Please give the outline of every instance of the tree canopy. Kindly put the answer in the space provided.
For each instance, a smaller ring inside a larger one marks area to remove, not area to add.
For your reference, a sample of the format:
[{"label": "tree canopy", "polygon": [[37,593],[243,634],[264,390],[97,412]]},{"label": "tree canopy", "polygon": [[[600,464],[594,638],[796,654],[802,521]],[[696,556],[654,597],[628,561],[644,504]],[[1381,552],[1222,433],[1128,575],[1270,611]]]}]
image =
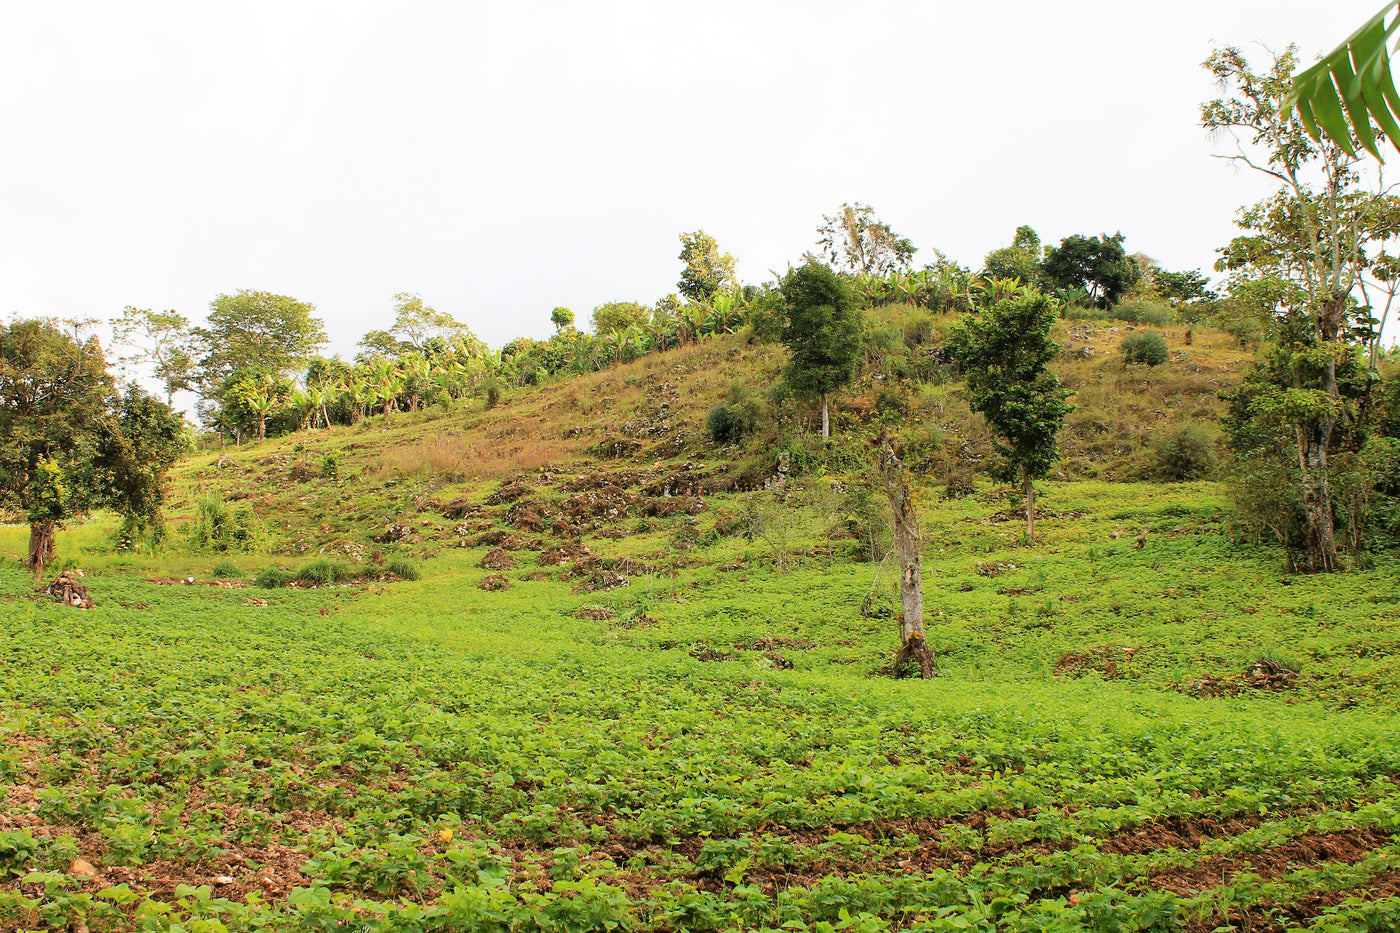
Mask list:
[{"label": "tree canopy", "polygon": [[95,507],[112,506],[143,529],[158,523],[161,475],[178,453],[170,438],[183,436],[182,420],[165,405],[134,388],[120,399],[97,338],[77,339],[47,320],[17,320],[0,329],[0,506],[16,513],[30,525],[29,565],[37,575],[53,556],[56,530],[62,522]]},{"label": "tree canopy", "polygon": [[240,290],[233,295],[221,294],[211,302],[206,326],[193,330],[203,354],[198,365],[200,381],[207,394],[235,371],[248,370],[269,373],[280,373],[310,360],[328,342],[323,323],[315,314],[314,305],[289,297],[260,291]]},{"label": "tree canopy", "polygon": [[1048,366],[1060,350],[1049,334],[1058,316],[1056,300],[1034,292],[1014,298],[1001,300],[980,316],[971,316],[953,327],[947,344],[967,376],[971,407],[985,417],[996,437],[995,446],[1002,459],[993,469],[994,477],[1008,481],[1019,474],[1025,489],[1029,539],[1034,538],[1034,513],[1033,480],[1044,477],[1058,457],[1057,435],[1071,407],[1065,402],[1068,395]]},{"label": "tree canopy", "polygon": [[1124,234],[1118,233],[1112,236],[1091,237],[1072,235],[1063,239],[1058,247],[1047,247],[1042,269],[1045,282],[1055,287],[1069,289],[1082,288],[1094,303],[1105,307],[1116,303],[1120,295],[1137,280],[1138,272],[1123,248]]},{"label": "tree canopy", "polygon": [[822,407],[822,437],[829,438],[829,395],[847,384],[854,377],[861,349],[861,325],[857,299],[849,285],[828,266],[812,260],[800,267],[790,270],[783,280],[782,291],[787,313],[787,321],[780,337],[791,353],[785,376],[787,383],[797,394],[819,396]]},{"label": "tree canopy", "polygon": [[720,252],[716,239],[702,229],[691,233],[683,233],[678,236],[683,247],[678,257],[685,265],[678,286],[681,294],[692,301],[705,302],[722,289],[733,286],[735,282],[735,259],[732,254]]},{"label": "tree canopy", "polygon": [[894,232],[889,224],[879,221],[870,205],[848,203],[835,215],[823,215],[823,223],[818,228],[819,237],[818,244],[833,266],[854,274],[886,275],[895,271],[909,269],[917,247],[908,239]]}]

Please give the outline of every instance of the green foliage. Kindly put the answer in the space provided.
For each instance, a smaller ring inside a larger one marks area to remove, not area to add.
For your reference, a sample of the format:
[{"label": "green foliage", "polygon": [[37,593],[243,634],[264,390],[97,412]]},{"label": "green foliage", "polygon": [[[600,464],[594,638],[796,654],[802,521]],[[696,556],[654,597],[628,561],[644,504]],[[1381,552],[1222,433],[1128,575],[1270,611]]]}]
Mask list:
[{"label": "green foliage", "polygon": [[120,317],[112,322],[114,344],[128,347],[132,352],[120,358],[123,363],[150,367],[153,375],[165,384],[167,405],[171,404],[175,392],[193,387],[194,360],[195,347],[189,319],[172,310],[160,312],[127,306]]},{"label": "green foliage", "polygon": [[761,411],[760,402],[754,394],[736,382],[731,386],[727,400],[716,405],[708,412],[705,421],[705,429],[708,436],[717,444],[729,444],[740,440],[757,428]]},{"label": "green foliage", "polygon": [[1090,237],[1075,235],[1063,239],[1058,247],[1047,247],[1042,269],[1045,281],[1054,288],[1082,288],[1091,303],[1105,308],[1117,302],[1119,296],[1137,280],[1139,271],[1123,249],[1123,235],[1119,233],[1112,236]]},{"label": "green foliage", "polygon": [[790,351],[790,360],[784,375],[785,382],[799,395],[824,397],[843,387],[854,377],[861,347],[861,319],[855,298],[846,283],[827,266],[813,261],[787,273],[782,286],[788,319],[781,338]]},{"label": "green foliage", "polygon": [[359,574],[343,563],[323,559],[302,567],[295,577],[298,581],[315,586],[328,586],[357,579]]},{"label": "green foliage", "polygon": [[575,315],[573,311],[566,307],[560,306],[553,309],[550,316],[551,323],[555,326],[557,332],[561,333],[574,326],[575,320]]},{"label": "green foliage", "polygon": [[299,577],[295,572],[277,568],[266,568],[255,576],[254,581],[255,585],[268,589],[279,589],[285,587]]},{"label": "green foliage", "polygon": [[593,331],[598,335],[618,334],[631,328],[644,326],[651,316],[651,310],[641,303],[626,301],[619,301],[602,304],[593,310],[591,320]]},{"label": "green foliage", "polygon": [[1015,278],[1027,283],[1037,283],[1042,275],[1040,238],[1033,228],[1023,225],[1017,229],[1011,246],[1000,248],[987,254],[984,260],[983,275],[1005,279]]},{"label": "green foliage", "polygon": [[327,341],[323,322],[314,315],[314,306],[289,297],[251,290],[241,290],[231,295],[223,294],[212,300],[206,326],[192,330],[203,354],[198,363],[199,381],[207,398],[212,397],[215,388],[236,371],[252,371],[279,374],[311,359]]},{"label": "green foliage", "polygon": [[1217,462],[1215,437],[1205,426],[1195,423],[1188,423],[1169,427],[1153,435],[1149,446],[1153,477],[1166,482],[1192,481],[1210,477],[1214,471]]},{"label": "green foliage", "polygon": [[231,579],[236,579],[242,577],[242,569],[236,564],[227,560],[222,560],[215,563],[211,569],[210,573],[214,578]]},{"label": "green foliage", "polygon": [[1159,365],[1168,361],[1170,357],[1169,347],[1161,334],[1153,330],[1128,335],[1120,343],[1120,349],[1123,354],[1125,363],[1132,364],[1137,363],[1144,364],[1150,367]]},{"label": "green foliage", "polygon": [[216,492],[201,492],[194,498],[195,512],[193,519],[183,527],[188,546],[197,551],[220,553],[229,552],[255,553],[265,549],[268,543],[269,534],[265,526],[252,509],[245,507],[233,508]]},{"label": "green foliage", "polygon": [[485,399],[484,406],[487,410],[495,408],[502,400],[505,388],[504,382],[492,376],[482,386],[482,391]]},{"label": "green foliage", "polygon": [[678,288],[682,295],[694,302],[708,302],[718,291],[732,286],[735,281],[735,259],[731,254],[721,253],[716,240],[702,229],[694,232],[680,234],[682,249],[678,257],[684,265]]},{"label": "green foliage", "polygon": [[417,564],[405,558],[397,557],[388,561],[385,565],[385,570],[401,580],[414,581],[421,579],[421,570]]},{"label": "green foliage", "polygon": [[322,457],[320,464],[319,473],[322,478],[334,481],[338,479],[339,475],[339,457],[335,454],[328,453]]},{"label": "green foliage", "polygon": [[1047,366],[1060,350],[1049,334],[1058,315],[1055,300],[1036,294],[998,302],[983,315],[970,317],[953,328],[947,345],[966,373],[972,409],[984,415],[996,436],[996,448],[1004,460],[994,471],[996,477],[1010,479],[1020,474],[1035,478],[1044,477],[1058,457],[1056,437],[1071,407],[1064,402],[1068,394]]}]

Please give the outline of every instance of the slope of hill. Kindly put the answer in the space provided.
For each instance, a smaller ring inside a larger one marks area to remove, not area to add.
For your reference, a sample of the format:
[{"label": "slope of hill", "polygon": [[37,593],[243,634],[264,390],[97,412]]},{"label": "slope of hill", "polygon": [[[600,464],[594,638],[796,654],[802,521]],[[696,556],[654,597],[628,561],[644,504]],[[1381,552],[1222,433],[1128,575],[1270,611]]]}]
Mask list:
[{"label": "slope of hill", "polygon": [[[0,929],[609,930],[1381,930],[1400,924],[1400,743],[1395,726],[1400,597],[1393,555],[1363,573],[1289,578],[1276,551],[1234,540],[1218,485],[1139,482],[1152,432],[1178,421],[1211,422],[1244,358],[1221,334],[1173,335],[1174,360],[1157,368],[1122,367],[1108,326],[1070,323],[1061,374],[1079,393],[1065,440],[1064,479],[1044,483],[1037,546],[1025,547],[1016,501],[974,476],[990,447],[953,378],[890,395],[898,377],[874,366],[841,402],[840,442],[821,452],[800,431],[800,408],[720,450],[703,437],[705,414],[737,382],[762,391],[784,363],[780,348],[719,340],[516,395],[496,409],[401,414],[192,458],[178,469],[173,544],[155,555],[107,552],[107,520],[67,531],[59,543],[98,605],[83,613],[36,594],[13,565],[0,571],[0,793]],[[928,472],[919,483],[934,681],[891,678],[894,570],[878,559],[885,505],[862,486],[864,435],[901,406]],[[192,550],[183,526],[232,548]],[[19,553],[19,529],[2,529],[0,551]]]}]

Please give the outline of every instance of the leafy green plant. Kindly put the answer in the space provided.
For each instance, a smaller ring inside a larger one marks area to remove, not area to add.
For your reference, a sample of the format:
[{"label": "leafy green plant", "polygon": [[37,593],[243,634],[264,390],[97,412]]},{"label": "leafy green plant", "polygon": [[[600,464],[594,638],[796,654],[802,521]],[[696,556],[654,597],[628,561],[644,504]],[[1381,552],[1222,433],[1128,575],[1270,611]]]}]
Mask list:
[{"label": "leafy green plant", "polygon": [[1152,331],[1128,335],[1120,344],[1120,349],[1123,354],[1125,363],[1131,364],[1140,363],[1152,367],[1167,362],[1170,357],[1170,350],[1165,340],[1160,333]]},{"label": "leafy green plant", "polygon": [[1214,471],[1216,464],[1216,441],[1211,431],[1203,425],[1193,422],[1172,426],[1152,436],[1149,445],[1152,473],[1155,478],[1170,482],[1197,480],[1210,476]]},{"label": "leafy green plant", "polygon": [[402,580],[415,581],[421,579],[421,571],[418,565],[405,558],[397,557],[388,561],[385,565],[386,571]]}]

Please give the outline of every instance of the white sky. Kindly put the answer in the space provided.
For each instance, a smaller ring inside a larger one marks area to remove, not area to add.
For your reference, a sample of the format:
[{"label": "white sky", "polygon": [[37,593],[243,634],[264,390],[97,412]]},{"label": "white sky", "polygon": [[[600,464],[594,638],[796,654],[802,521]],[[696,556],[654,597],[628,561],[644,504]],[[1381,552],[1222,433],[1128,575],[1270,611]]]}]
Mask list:
[{"label": "white sky", "polygon": [[677,288],[679,233],[704,228],[738,258],[741,279],[759,283],[815,247],[815,227],[845,201],[867,202],[930,261],[932,247],[971,267],[1028,223],[1046,240],[1116,231],[1170,269],[1205,268],[1231,236],[1235,208],[1269,193],[1265,182],[1227,166],[1199,124],[1199,103],[1217,94],[1200,64],[1215,44],[1298,43],[1309,62],[1378,11],[1381,0],[1082,0],[1003,2],[768,0],[460,2],[10,2],[0,5],[0,67],[5,132],[0,147],[0,315],[113,318],[127,305],[177,310],[198,321],[216,294],[250,287],[315,303],[337,351],[349,357],[364,331],[389,326],[393,293],[415,291],[496,347],[518,335],[547,336],[553,306],[573,307],[581,322],[605,300],[652,301]]}]

